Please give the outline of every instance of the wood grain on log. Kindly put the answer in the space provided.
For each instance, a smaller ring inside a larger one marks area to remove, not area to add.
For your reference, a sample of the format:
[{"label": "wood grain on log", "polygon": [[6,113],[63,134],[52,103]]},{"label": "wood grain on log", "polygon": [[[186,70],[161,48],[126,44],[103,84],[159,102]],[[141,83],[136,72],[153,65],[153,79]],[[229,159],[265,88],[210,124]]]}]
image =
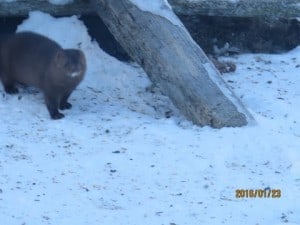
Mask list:
[{"label": "wood grain on log", "polygon": [[139,9],[128,0],[93,0],[98,4],[94,7],[98,10],[99,15],[115,37],[131,57],[143,67],[154,84],[158,84],[162,89],[166,95],[168,95],[175,105],[185,116],[196,124],[203,126],[208,125],[217,128],[228,126],[242,126],[247,124],[247,117],[248,113],[239,101],[228,88],[213,65],[210,62],[199,46],[194,42],[189,34],[184,27],[175,25],[165,18]]}]

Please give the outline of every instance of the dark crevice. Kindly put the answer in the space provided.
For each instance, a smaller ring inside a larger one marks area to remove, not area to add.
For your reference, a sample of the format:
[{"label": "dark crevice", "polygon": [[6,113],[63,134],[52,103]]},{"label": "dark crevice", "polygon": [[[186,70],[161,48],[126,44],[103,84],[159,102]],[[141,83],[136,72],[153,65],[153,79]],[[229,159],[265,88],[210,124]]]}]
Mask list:
[{"label": "dark crevice", "polygon": [[130,58],[126,52],[120,45],[113,36],[108,29],[101,19],[100,17],[91,15],[92,16],[82,16],[81,19],[84,23],[87,26],[89,35],[98,42],[100,47],[106,52],[111,55],[122,61],[128,61],[131,59]]},{"label": "dark crevice", "polygon": [[300,22],[295,19],[279,19],[275,21],[269,21],[263,18],[243,18],[221,17],[199,16],[181,16],[181,19],[195,40],[203,49],[207,53],[214,54],[213,46],[217,46],[219,48],[223,48],[227,42],[231,48],[237,49],[242,53],[279,53],[288,51],[300,45]]}]

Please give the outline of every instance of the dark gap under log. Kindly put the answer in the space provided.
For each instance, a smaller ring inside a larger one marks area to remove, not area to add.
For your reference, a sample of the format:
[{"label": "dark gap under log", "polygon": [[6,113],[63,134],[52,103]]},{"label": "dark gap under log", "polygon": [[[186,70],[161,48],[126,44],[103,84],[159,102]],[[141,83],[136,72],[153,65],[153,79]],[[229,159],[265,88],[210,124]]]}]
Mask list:
[{"label": "dark gap under log", "polygon": [[88,32],[92,38],[96,40],[101,48],[106,52],[112,56],[113,56],[122,61],[129,61],[131,60],[129,56],[119,43],[118,43],[114,37],[110,32],[99,16],[88,15],[84,15],[79,18],[84,22],[88,29]]},{"label": "dark gap under log", "polygon": [[197,16],[181,15],[180,18],[189,31],[196,42],[203,48],[206,53],[213,54],[213,46],[215,45],[221,48],[227,43],[231,46],[239,49],[239,53],[279,53],[288,51],[300,45],[300,22],[296,19],[281,19],[270,21],[263,18],[252,18],[230,17],[204,16]]}]

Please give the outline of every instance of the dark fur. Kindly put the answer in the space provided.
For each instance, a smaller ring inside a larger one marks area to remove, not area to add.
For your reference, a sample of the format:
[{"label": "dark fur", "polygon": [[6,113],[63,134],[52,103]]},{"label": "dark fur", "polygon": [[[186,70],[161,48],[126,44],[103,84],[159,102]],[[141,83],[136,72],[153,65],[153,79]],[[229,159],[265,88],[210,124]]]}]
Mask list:
[{"label": "dark fur", "polygon": [[[42,90],[44,95],[46,104],[49,112],[52,119],[59,119],[65,116],[57,110],[60,109],[62,110],[71,108],[72,105],[67,101],[70,95],[83,78],[86,70],[86,62],[85,57],[82,51],[74,49],[63,49],[55,42],[44,36],[30,32],[23,32],[10,35],[0,38],[0,77],[6,92],[10,94],[18,93],[15,83],[20,83],[36,87]],[[73,77],[68,75],[77,73],[78,75]]]}]

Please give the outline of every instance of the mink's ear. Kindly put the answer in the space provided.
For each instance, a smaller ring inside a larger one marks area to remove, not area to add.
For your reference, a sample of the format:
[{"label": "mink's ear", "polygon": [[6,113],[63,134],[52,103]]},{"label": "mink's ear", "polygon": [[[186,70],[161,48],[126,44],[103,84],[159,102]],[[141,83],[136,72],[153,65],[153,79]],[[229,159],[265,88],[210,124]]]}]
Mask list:
[{"label": "mink's ear", "polygon": [[61,50],[57,51],[57,52],[54,57],[55,64],[60,68],[64,66],[66,62],[66,56],[64,50]]}]

